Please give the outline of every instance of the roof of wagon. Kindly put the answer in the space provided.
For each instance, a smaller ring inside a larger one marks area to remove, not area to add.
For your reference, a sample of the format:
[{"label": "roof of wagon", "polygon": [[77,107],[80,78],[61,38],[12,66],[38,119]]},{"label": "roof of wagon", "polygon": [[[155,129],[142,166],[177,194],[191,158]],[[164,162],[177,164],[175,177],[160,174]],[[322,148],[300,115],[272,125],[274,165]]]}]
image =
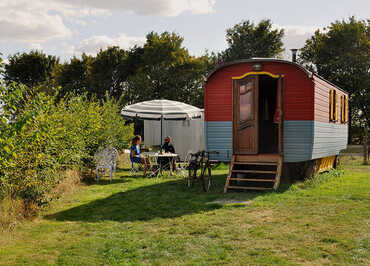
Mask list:
[{"label": "roof of wagon", "polygon": [[308,77],[308,78],[313,79],[313,75],[324,81],[328,83],[338,89],[346,93],[349,93],[329,81],[318,75],[313,73],[305,68],[301,65],[297,63],[285,60],[280,59],[268,58],[253,58],[251,59],[245,59],[237,60],[225,63],[220,65],[216,67],[207,75],[206,80],[207,81],[213,74],[222,69],[229,66],[242,63],[261,63],[266,62],[281,63],[293,65],[303,71]]}]

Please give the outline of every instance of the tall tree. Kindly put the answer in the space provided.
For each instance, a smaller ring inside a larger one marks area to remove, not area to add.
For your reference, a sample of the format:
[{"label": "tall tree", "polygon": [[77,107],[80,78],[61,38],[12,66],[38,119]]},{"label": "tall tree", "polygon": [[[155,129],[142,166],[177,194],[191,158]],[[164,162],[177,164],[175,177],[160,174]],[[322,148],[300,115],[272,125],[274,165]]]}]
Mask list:
[{"label": "tall tree", "polygon": [[33,87],[49,81],[51,77],[51,74],[55,66],[59,64],[59,58],[51,55],[46,55],[45,53],[35,50],[33,50],[28,53],[19,53],[9,56],[8,59],[9,62],[5,65],[4,80],[9,83],[14,81],[20,83],[27,85],[29,87]]},{"label": "tall tree", "polygon": [[89,81],[91,69],[91,65],[93,57],[89,56],[83,53],[80,59],[76,57],[71,58],[70,62],[66,62],[55,69],[54,76],[55,85],[62,87],[58,95],[62,97],[68,93],[72,92],[78,94],[82,94],[89,91]]},{"label": "tall tree", "polygon": [[359,122],[364,121],[370,128],[370,20],[357,20],[351,16],[348,20],[336,21],[322,31],[317,30],[313,36],[309,39],[301,50],[300,58],[301,62],[315,72],[349,92],[350,96],[351,117]]},{"label": "tall tree", "polygon": [[189,51],[182,46],[183,38],[175,33],[164,32],[160,34],[152,32],[146,36],[147,40],[143,48],[137,47],[129,53],[127,64],[135,65],[136,70],[134,74],[129,76],[125,84],[125,90],[124,94],[125,102],[130,103],[146,100],[158,99],[163,98],[181,101],[200,106],[203,106],[202,83],[206,70],[207,65],[204,57],[197,58],[189,55]]},{"label": "tall tree", "polygon": [[97,95],[97,97],[101,98],[105,97],[106,91],[111,97],[119,98],[122,93],[122,82],[120,72],[121,66],[127,57],[127,52],[117,46],[113,46],[99,52],[92,62],[91,66],[90,87],[89,91]]},{"label": "tall tree", "polygon": [[284,51],[282,39],[284,35],[284,29],[274,29],[271,20],[262,20],[256,25],[248,20],[246,20],[237,24],[231,28],[227,29],[226,34],[226,40],[228,44],[228,48],[220,54],[220,59],[225,62],[241,59],[248,59],[254,57],[262,57],[271,58],[279,55]]}]

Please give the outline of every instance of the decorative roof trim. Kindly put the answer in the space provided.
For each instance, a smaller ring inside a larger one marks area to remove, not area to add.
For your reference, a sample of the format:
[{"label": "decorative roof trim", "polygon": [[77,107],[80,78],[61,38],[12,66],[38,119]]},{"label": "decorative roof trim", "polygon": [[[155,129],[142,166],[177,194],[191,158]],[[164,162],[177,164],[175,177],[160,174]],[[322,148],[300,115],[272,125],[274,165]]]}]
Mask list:
[{"label": "decorative roof trim", "polygon": [[254,58],[250,59],[245,59],[237,60],[220,65],[213,69],[207,76],[205,82],[209,80],[212,75],[221,69],[232,65],[244,63],[259,63],[268,62],[283,63],[292,65],[298,68],[304,72],[307,76],[307,77],[312,80],[314,75],[319,78],[341,91],[348,94],[348,92],[344,90],[327,80],[318,75],[313,73],[305,68],[301,65],[297,63],[285,60],[280,59],[268,58]]},{"label": "decorative roof trim", "polygon": [[262,71],[260,72],[249,72],[242,75],[243,76],[232,77],[233,80],[237,80],[242,79],[248,76],[253,75],[267,75],[273,78],[277,78],[281,77],[279,76],[284,77],[284,75],[273,74],[269,72]]}]

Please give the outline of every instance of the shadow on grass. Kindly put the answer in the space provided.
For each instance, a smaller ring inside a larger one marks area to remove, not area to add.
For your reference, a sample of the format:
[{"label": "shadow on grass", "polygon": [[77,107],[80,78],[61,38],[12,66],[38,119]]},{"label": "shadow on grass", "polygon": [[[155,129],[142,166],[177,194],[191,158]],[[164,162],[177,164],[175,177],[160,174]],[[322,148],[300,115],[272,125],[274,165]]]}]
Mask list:
[{"label": "shadow on grass", "polygon": [[242,198],[246,200],[250,200],[257,196],[259,196],[263,193],[242,193],[222,194],[225,178],[225,174],[213,175],[214,185],[212,192],[208,193],[204,193],[201,188],[201,184],[197,184],[192,188],[186,188],[184,180],[174,180],[140,187],[130,190],[117,193],[103,199],[99,199],[92,202],[47,216],[44,218],[60,221],[75,221],[98,222],[108,220],[121,222],[142,220],[145,221],[157,218],[170,218],[213,210],[223,207],[218,204],[206,204],[216,199],[225,198]]},{"label": "shadow on grass", "polygon": [[90,181],[92,182],[88,184],[91,185],[104,185],[117,184],[121,184],[130,182],[130,180],[124,179],[113,178],[111,182],[108,176],[106,179],[100,179],[98,183],[96,180]]},{"label": "shadow on grass", "polygon": [[84,184],[89,185],[106,185],[115,184],[126,183],[130,181],[125,178],[130,175],[130,169],[122,168],[117,168],[116,173],[116,175],[113,175],[112,181],[110,181],[109,173],[104,173],[104,174],[97,183],[96,174],[94,173],[88,172],[84,174],[82,181]]}]

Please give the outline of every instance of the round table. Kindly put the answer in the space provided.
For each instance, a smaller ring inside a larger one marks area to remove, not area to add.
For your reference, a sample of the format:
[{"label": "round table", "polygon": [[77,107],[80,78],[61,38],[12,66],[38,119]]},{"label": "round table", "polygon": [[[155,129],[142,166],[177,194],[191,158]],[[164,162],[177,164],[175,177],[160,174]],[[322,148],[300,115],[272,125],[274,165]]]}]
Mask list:
[{"label": "round table", "polygon": [[173,160],[178,157],[178,154],[172,153],[168,153],[150,152],[143,152],[142,155],[145,156],[149,157],[156,158],[156,162],[159,166],[159,175],[162,175],[163,167],[163,165],[158,163],[158,158],[171,158],[170,167],[170,174],[172,175],[173,170],[172,167]]}]

